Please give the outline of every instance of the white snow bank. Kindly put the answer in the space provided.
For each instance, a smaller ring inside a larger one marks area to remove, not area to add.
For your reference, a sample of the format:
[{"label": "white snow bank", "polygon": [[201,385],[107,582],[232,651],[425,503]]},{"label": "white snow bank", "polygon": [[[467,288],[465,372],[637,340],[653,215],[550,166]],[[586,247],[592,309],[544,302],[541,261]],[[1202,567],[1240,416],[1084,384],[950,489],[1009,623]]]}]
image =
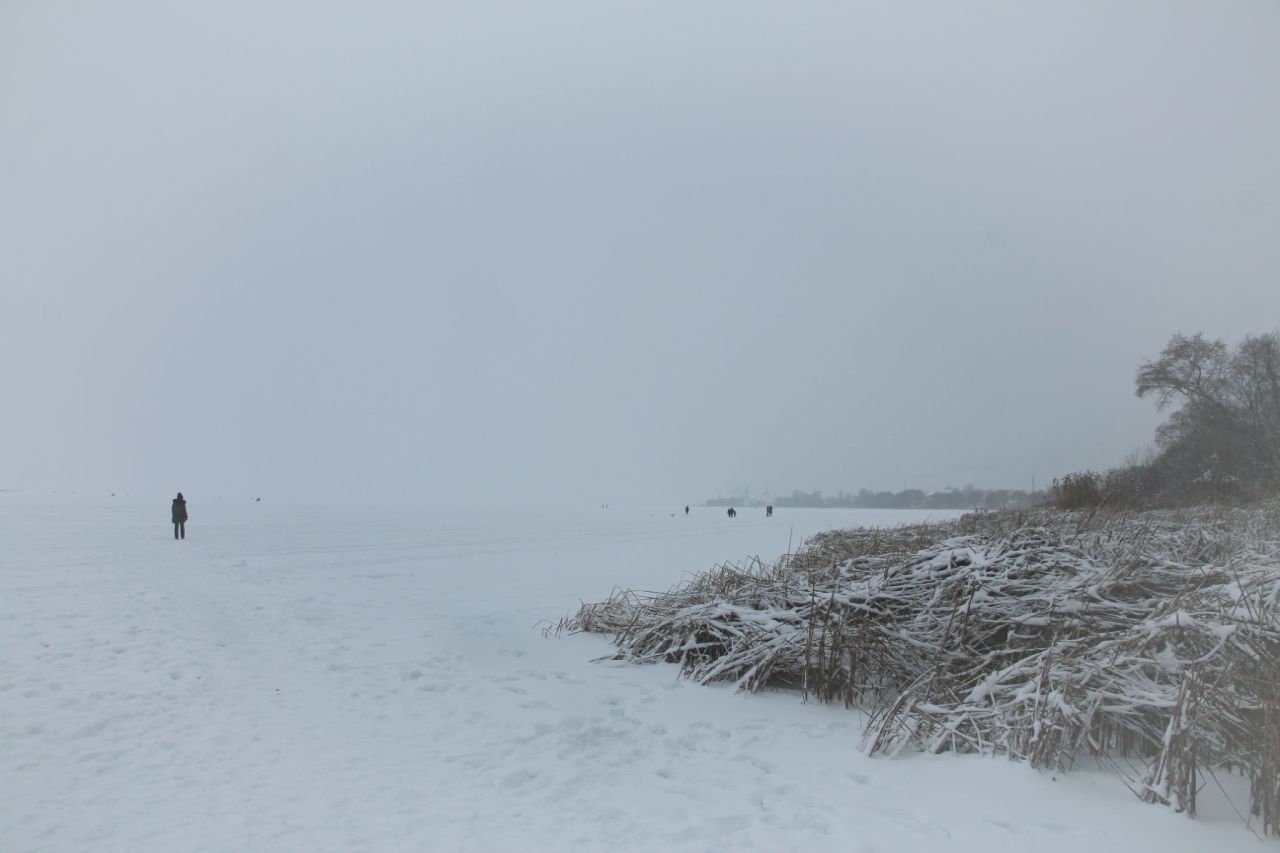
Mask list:
[{"label": "white snow bank", "polygon": [[1197,822],[1139,802],[1108,772],[1081,772],[1055,778],[1006,761],[957,756],[868,759],[859,753],[860,717],[838,708],[802,705],[794,695],[748,696],[678,681],[673,667],[589,662],[610,650],[600,637],[546,638],[537,627],[620,585],[663,588],[722,559],[781,554],[789,540],[853,521],[919,519],[920,514],[782,509],[769,520],[749,510],[732,522],[717,510],[696,508],[690,519],[652,511],[411,514],[370,510],[340,512],[207,500],[192,492],[188,540],[172,541],[167,501],[54,499],[0,493],[0,849],[7,851],[375,851],[706,850],[905,851],[1035,849],[1038,853],[1156,849],[1169,853],[1260,847],[1228,811],[1203,804]]}]

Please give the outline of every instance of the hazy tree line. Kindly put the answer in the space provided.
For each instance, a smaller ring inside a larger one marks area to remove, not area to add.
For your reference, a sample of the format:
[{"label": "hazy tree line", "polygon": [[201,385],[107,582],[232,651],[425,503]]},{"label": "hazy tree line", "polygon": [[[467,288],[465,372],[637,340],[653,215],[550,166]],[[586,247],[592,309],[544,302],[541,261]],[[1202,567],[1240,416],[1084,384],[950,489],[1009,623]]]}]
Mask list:
[{"label": "hazy tree line", "polygon": [[967,485],[962,488],[949,488],[941,491],[927,492],[917,489],[905,489],[897,492],[862,489],[855,493],[845,491],[829,496],[820,491],[808,492],[796,490],[789,495],[766,500],[738,494],[728,498],[720,497],[705,502],[709,506],[752,506],[770,503],[776,507],[795,507],[816,508],[821,507],[935,509],[967,509],[982,508],[993,509],[1023,507],[1042,502],[1047,495],[1042,491],[1032,494],[1025,490],[995,489],[982,489]]},{"label": "hazy tree line", "polygon": [[1139,398],[1153,398],[1159,410],[1171,410],[1168,420],[1157,429],[1154,447],[1105,472],[1080,471],[1057,478],[1046,491],[975,488],[971,485],[931,492],[921,490],[840,492],[832,496],[799,490],[771,499],[759,499],[743,492],[706,501],[707,506],[848,507],[852,508],[991,509],[1023,507],[1048,502],[1070,509],[1105,504],[1132,506],[1166,506],[1217,502],[1240,503],[1280,494],[1280,331],[1247,337],[1234,348],[1219,340],[1175,334],[1158,357],[1143,363],[1136,372],[1135,391]]},{"label": "hazy tree line", "polygon": [[1077,472],[1053,481],[1051,501],[1067,508],[1105,504],[1170,505],[1215,502],[1241,503],[1280,493],[1280,333],[1246,337],[1234,350],[1221,341],[1175,334],[1159,357],[1143,363],[1136,372],[1135,391],[1140,398],[1152,397],[1160,410],[1173,410],[1167,421],[1157,429],[1154,449],[1146,458],[1129,460],[1123,466],[1104,472]]}]

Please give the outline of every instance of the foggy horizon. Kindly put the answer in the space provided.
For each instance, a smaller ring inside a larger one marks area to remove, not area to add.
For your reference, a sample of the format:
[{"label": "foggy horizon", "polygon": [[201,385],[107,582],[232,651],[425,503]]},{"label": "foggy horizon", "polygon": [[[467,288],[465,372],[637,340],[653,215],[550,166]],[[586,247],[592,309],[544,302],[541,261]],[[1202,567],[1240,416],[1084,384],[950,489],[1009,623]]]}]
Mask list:
[{"label": "foggy horizon", "polygon": [[604,5],[568,0],[531,6],[224,4],[149,7],[9,5],[0,11],[0,325],[6,417],[0,418],[0,490],[404,501],[472,505],[506,501],[692,505],[745,486],[775,494],[958,487],[1025,489],[1073,471],[1106,469],[1150,444],[1166,413],[1134,395],[1134,373],[1179,331],[1234,342],[1280,328],[1280,50],[1280,7],[1273,3],[941,3]]}]

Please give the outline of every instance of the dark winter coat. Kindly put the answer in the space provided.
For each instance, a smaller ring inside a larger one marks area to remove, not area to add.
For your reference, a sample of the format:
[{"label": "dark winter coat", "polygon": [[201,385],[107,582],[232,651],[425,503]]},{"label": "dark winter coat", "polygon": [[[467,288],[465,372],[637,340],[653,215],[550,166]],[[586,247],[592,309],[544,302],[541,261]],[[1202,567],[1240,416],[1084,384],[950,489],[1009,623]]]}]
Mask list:
[{"label": "dark winter coat", "polygon": [[184,523],[188,518],[185,499],[175,498],[172,503],[172,519],[173,523]]}]

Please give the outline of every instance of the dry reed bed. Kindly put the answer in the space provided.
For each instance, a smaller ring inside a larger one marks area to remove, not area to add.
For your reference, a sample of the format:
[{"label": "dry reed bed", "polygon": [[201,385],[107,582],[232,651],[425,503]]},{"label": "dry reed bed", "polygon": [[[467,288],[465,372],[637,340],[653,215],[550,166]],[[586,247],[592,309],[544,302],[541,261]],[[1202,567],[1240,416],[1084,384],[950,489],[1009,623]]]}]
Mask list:
[{"label": "dry reed bed", "polygon": [[558,628],[612,634],[621,660],[678,662],[684,675],[701,683],[728,681],[747,691],[782,687],[868,711],[867,751],[892,754],[904,748],[1003,753],[1038,766],[1066,770],[1083,754],[1119,759],[1135,769],[1133,787],[1142,798],[1195,813],[1197,791],[1213,773],[1240,773],[1250,780],[1252,813],[1267,833],[1280,832],[1280,503],[1244,509],[1093,515],[1051,512],[974,514],[943,524],[826,532],[774,563],[722,564],[665,593],[617,592],[604,602],[585,605]]}]

